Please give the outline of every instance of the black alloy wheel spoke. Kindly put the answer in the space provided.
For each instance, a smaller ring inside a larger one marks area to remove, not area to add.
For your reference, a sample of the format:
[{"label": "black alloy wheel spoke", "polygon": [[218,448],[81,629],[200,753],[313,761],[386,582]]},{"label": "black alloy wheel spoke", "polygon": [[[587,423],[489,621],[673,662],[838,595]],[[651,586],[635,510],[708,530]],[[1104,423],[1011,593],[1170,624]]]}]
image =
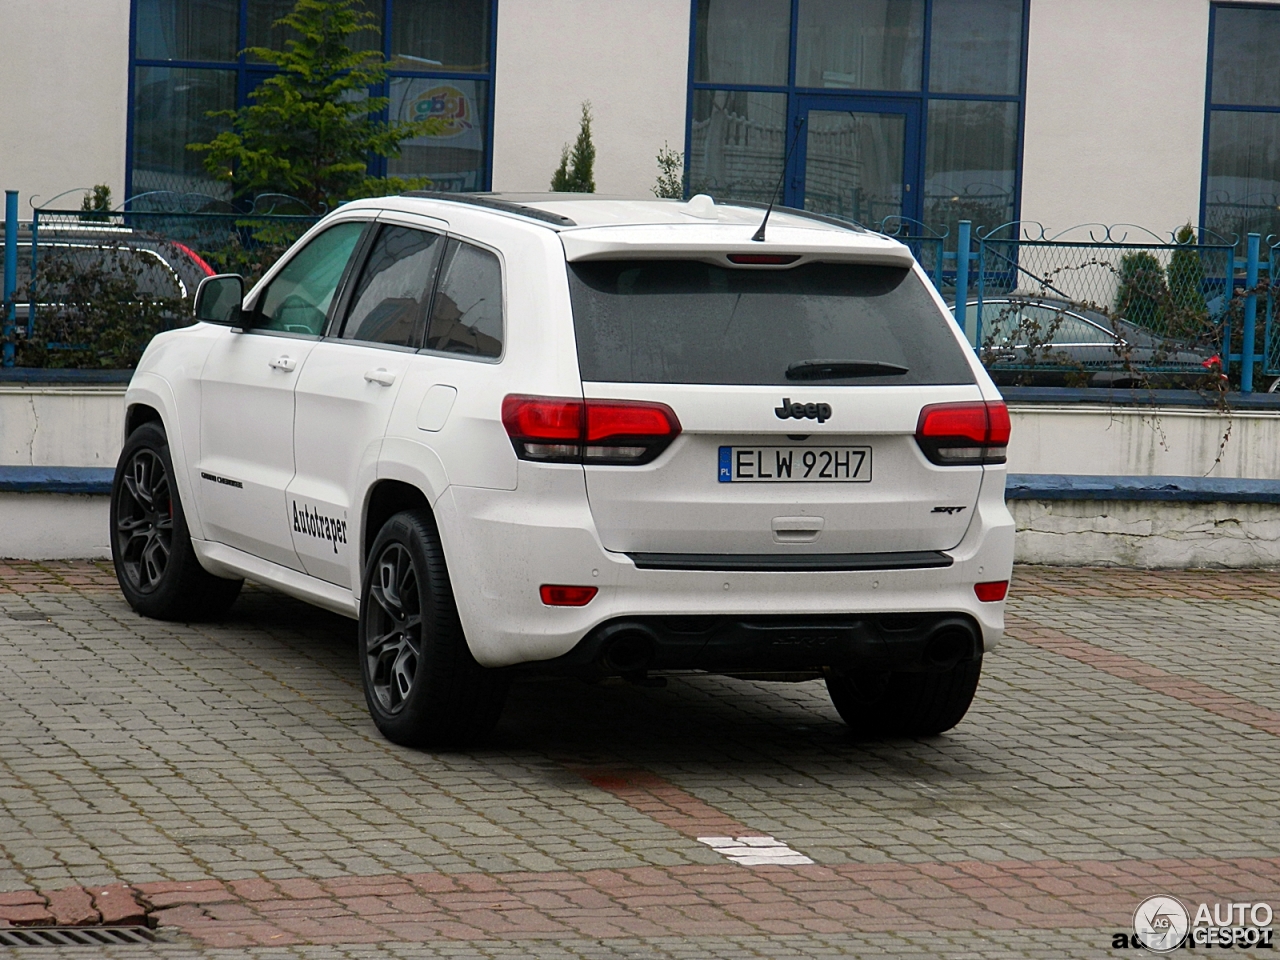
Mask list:
[{"label": "black alloy wheel spoke", "polygon": [[410,554],[401,544],[392,543],[385,548],[376,562],[370,593],[373,603],[369,611],[366,628],[368,635],[365,645],[366,668],[374,697],[383,709],[393,714],[402,710],[412,690],[420,659],[422,619],[420,609],[417,574]]},{"label": "black alloy wheel spoke", "polygon": [[171,557],[174,523],[174,508],[169,476],[163,462],[154,450],[143,448],[134,453],[122,477],[116,503],[116,545],[123,572],[134,588],[145,593],[156,589],[163,577]]}]

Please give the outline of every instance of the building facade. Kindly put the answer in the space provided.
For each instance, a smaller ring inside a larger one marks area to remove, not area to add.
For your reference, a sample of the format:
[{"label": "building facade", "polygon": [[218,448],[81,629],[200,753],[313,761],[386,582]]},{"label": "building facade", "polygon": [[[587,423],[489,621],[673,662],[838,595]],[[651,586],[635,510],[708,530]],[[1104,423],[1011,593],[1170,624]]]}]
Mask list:
[{"label": "building facade", "polygon": [[[1053,233],[1088,222],[1136,224],[1166,235],[1186,222],[1223,234],[1280,234],[1280,35],[1280,3],[1203,0],[364,0],[379,28],[361,45],[380,47],[392,66],[383,90],[395,118],[442,117],[443,132],[416,140],[373,172],[428,177],[443,190],[545,190],[565,144],[575,137],[580,104],[589,99],[595,116],[596,178],[600,192],[648,195],[664,145],[684,152],[689,190],[727,199],[767,200],[778,187],[785,203],[873,224],[907,218],[944,233],[963,218],[989,228],[1017,220],[1038,221]],[[84,188],[105,181],[116,198],[220,193],[186,143],[209,139],[220,121],[207,114],[242,104],[270,68],[242,52],[252,46],[280,47],[286,36],[273,25],[292,0],[0,0],[0,74],[10,95],[0,102],[0,180],[41,204],[70,189],[58,206],[75,205]]]}]

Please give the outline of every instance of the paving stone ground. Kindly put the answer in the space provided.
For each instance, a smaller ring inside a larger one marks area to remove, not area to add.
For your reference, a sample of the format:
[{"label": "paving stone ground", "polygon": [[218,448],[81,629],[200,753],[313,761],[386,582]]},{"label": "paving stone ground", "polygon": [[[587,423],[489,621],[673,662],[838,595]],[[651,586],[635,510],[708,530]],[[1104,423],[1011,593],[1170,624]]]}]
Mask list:
[{"label": "paving stone ground", "polygon": [[[416,957],[689,958],[876,956],[1009,957],[1128,956],[1110,946],[1144,896],[1166,892],[1191,903],[1280,901],[1280,572],[1151,572],[1021,567],[1016,570],[1007,643],[987,658],[977,700],[962,725],[942,737],[863,744],[848,738],[820,683],[770,684],[706,677],[675,678],[663,689],[549,680],[519,684],[492,742],[473,752],[425,753],[391,746],[372,727],[360,692],[352,623],[263,589],[248,589],[222,624],[168,625],[133,615],[104,564],[0,562],[0,930],[5,924],[157,922],[162,944],[94,950],[105,957],[412,958]],[[698,837],[774,837],[813,864],[742,867]],[[0,956],[85,956],[85,949],[0,950]],[[1277,954],[1236,949],[1226,956]]]}]

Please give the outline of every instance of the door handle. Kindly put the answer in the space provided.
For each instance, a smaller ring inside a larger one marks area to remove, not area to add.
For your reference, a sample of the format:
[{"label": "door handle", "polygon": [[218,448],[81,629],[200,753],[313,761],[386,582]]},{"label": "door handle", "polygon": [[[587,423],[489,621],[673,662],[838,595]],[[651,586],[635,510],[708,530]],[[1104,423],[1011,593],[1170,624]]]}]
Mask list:
[{"label": "door handle", "polygon": [[390,386],[395,382],[396,374],[383,368],[379,368],[368,371],[363,375],[366,381],[380,384],[384,386]]},{"label": "door handle", "polygon": [[291,372],[296,369],[297,364],[295,360],[287,356],[281,356],[269,361],[269,366],[273,368],[286,372]]}]

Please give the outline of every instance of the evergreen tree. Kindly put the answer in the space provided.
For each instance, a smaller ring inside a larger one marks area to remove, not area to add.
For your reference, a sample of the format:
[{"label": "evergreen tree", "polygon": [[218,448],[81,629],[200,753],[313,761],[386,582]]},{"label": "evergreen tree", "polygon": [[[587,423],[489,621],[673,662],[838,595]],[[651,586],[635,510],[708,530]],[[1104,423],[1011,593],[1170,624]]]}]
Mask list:
[{"label": "evergreen tree", "polygon": [[592,118],[589,101],[584,101],[581,106],[580,130],[576,141],[571,150],[567,144],[563,147],[560,165],[554,173],[551,182],[551,191],[558,192],[595,193],[594,164],[596,149],[592,141],[591,132]]},{"label": "evergreen tree", "polygon": [[188,149],[205,153],[204,166],[217,180],[230,184],[235,198],[246,199],[275,191],[299,197],[316,209],[329,208],[344,200],[403,191],[429,184],[428,179],[371,178],[366,167],[369,156],[397,157],[403,140],[438,132],[444,123],[436,118],[411,122],[382,122],[374,117],[389,106],[389,98],[367,96],[368,89],[382,82],[389,66],[379,50],[352,51],[348,45],[353,36],[376,28],[373,14],[359,10],[360,0],[297,0],[291,12],[276,23],[290,29],[283,51],[251,47],[248,54],[280,69],[249,95],[252,102],[236,110],[213,111],[208,116],[230,120],[229,128],[206,143],[188,145]]},{"label": "evergreen tree", "polygon": [[685,199],[685,180],[683,156],[680,152],[672,149],[665,143],[656,156],[659,172],[652,191],[657,198]]},{"label": "evergreen tree", "polygon": [[1164,332],[1166,307],[1169,296],[1164,270],[1155,256],[1143,249],[1125,254],[1120,260],[1119,273],[1115,305],[1116,314],[1126,320],[1160,333]]},{"label": "evergreen tree", "polygon": [[1177,317],[1178,330],[1172,332],[1182,336],[1198,335],[1207,315],[1207,307],[1203,292],[1205,273],[1204,263],[1195,247],[1195,230],[1189,222],[1177,231],[1174,239],[1179,246],[1173,253],[1167,269],[1171,306]]}]

